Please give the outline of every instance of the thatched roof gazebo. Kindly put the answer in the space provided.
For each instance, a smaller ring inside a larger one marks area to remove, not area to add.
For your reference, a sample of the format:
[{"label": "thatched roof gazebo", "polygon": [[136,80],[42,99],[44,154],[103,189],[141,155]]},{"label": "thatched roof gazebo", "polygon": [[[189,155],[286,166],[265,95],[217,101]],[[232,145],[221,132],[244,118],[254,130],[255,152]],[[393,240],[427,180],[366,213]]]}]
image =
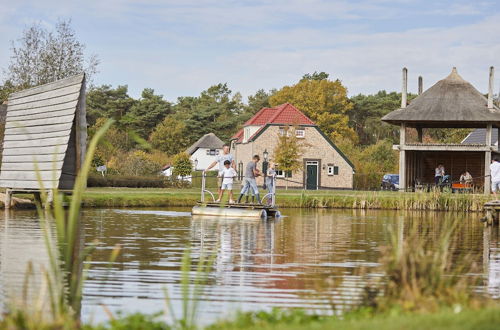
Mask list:
[{"label": "thatched roof gazebo", "polygon": [[[438,82],[416,98],[408,105],[406,101],[407,69],[403,68],[403,88],[401,108],[390,113],[383,117],[383,121],[400,126],[400,144],[394,147],[400,151],[400,189],[405,190],[413,187],[419,182],[433,182],[434,168],[439,164],[443,164],[453,179],[458,179],[460,173],[466,170],[470,172],[473,177],[480,178],[485,192],[489,192],[490,187],[489,166],[491,159],[491,152],[497,151],[497,146],[492,145],[491,137],[492,127],[500,127],[500,109],[493,105],[493,67],[491,67],[488,99],[458,74],[456,68],[444,79]],[[465,144],[443,144],[439,143],[427,144],[422,142],[422,132],[423,128],[485,128],[487,133],[483,143]],[[406,139],[406,127],[416,128],[418,133],[418,142],[409,144]]]}]

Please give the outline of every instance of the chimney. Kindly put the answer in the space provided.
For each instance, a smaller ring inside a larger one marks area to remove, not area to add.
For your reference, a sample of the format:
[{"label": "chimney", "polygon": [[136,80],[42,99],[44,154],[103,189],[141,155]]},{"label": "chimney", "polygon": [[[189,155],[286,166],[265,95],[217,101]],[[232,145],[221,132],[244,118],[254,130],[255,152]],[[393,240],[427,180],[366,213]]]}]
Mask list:
[{"label": "chimney", "polygon": [[488,107],[489,109],[493,109],[493,93],[494,75],[494,68],[492,65],[490,68],[489,74],[489,78],[488,97]]},{"label": "chimney", "polygon": [[406,67],[405,66],[402,70],[402,91],[401,108],[406,108],[407,104],[407,83],[408,71]]},{"label": "chimney", "polygon": [[418,79],[418,95],[421,95],[423,91],[423,80],[422,76],[419,76]]}]

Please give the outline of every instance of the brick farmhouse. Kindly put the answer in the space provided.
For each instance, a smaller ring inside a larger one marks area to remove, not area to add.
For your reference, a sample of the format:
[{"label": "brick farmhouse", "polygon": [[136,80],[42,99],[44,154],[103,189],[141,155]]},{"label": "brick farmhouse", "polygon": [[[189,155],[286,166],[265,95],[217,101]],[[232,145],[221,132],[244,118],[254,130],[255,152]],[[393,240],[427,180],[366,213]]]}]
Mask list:
[{"label": "brick farmhouse", "polygon": [[[287,103],[273,108],[263,108],[244,124],[243,128],[233,136],[231,145],[239,173],[243,172],[245,166],[256,153],[262,159],[257,168],[262,169],[263,154],[266,150],[269,155],[269,161],[273,161],[273,154],[278,142],[279,134],[284,134],[285,128],[291,126],[295,127],[295,134],[299,139],[303,139],[305,147],[301,161],[303,165],[302,169],[291,174],[278,171],[278,177],[289,179],[288,187],[292,188],[315,189],[353,189],[353,174],[354,168],[352,163],[320,129],[313,121],[291,104]],[[278,180],[277,186],[281,187],[286,185],[283,180]],[[257,183],[264,183],[261,176]]]}]

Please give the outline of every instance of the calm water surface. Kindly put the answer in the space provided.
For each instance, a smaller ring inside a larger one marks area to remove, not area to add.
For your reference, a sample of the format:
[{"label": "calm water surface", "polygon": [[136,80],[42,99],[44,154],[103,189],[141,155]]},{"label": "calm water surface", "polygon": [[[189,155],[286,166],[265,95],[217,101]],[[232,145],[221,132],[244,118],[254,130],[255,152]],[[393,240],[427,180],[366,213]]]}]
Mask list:
[{"label": "calm water surface", "polygon": [[[270,221],[192,217],[187,209],[83,210],[84,228],[82,244],[99,241],[98,248],[92,259],[88,282],[85,288],[82,313],[85,320],[101,321],[107,319],[103,306],[112,311],[153,313],[165,309],[164,287],[168,289],[176,312],[180,314],[180,263],[186,247],[190,247],[193,254],[193,270],[201,252],[214,255],[214,265],[208,276],[207,294],[201,303],[202,323],[208,323],[220,317],[228,316],[239,310],[260,310],[275,307],[303,307],[325,312],[330,309],[330,301],[315,293],[317,288],[334,295],[334,304],[349,304],[355,302],[368,278],[384,276],[377,262],[380,255],[380,247],[388,244],[389,226],[403,241],[411,221],[418,221],[427,231],[421,239],[435,240],[439,235],[439,224],[448,218],[458,220],[461,224],[454,238],[461,254],[471,253],[478,264],[483,280],[479,290],[500,299],[500,248],[498,228],[485,228],[478,222],[479,214],[421,213],[386,211],[301,210],[289,209],[283,211],[285,218]],[[10,212],[0,216],[0,301],[5,301],[5,295],[15,296],[20,294],[27,262],[33,260],[36,273],[47,260],[39,222],[34,212]],[[108,267],[109,254],[117,244],[123,248],[114,266]],[[365,269],[367,276],[359,276],[361,268]]]}]

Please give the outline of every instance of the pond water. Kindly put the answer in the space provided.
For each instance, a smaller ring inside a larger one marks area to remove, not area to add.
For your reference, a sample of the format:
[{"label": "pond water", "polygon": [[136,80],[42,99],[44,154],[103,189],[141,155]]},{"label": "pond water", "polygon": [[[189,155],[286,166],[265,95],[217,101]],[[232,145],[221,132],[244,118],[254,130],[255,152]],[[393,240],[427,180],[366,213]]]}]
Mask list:
[{"label": "pond water", "polygon": [[[326,312],[334,305],[350,304],[356,301],[368,278],[384,276],[378,264],[381,247],[388,244],[390,228],[398,233],[403,241],[411,221],[417,221],[428,230],[422,239],[434,240],[439,234],[439,224],[448,219],[461,223],[454,239],[459,247],[458,254],[472,254],[478,265],[483,281],[477,289],[500,299],[500,245],[498,228],[486,228],[478,221],[480,214],[435,213],[383,211],[315,210],[285,209],[283,218],[276,220],[233,220],[191,216],[188,208],[164,209],[100,209],[83,211],[84,229],[81,243],[100,242],[90,264],[89,278],[84,291],[82,317],[88,321],[103,321],[108,317],[104,310],[151,313],[165,310],[164,287],[168,289],[175,312],[180,315],[180,268],[182,256],[188,246],[192,250],[194,270],[200,253],[213,256],[213,268],[208,274],[206,293],[200,305],[202,323],[209,323],[221,317],[229,316],[238,310],[265,310],[275,307],[300,307]],[[36,274],[46,261],[42,231],[34,211],[0,213],[0,302],[5,302],[5,295],[20,296],[27,262],[32,259]],[[112,266],[108,265],[110,253],[117,244],[122,247],[119,257]],[[316,293],[318,289],[334,297],[333,302]],[[360,269],[364,269],[366,276],[360,276]]]}]

